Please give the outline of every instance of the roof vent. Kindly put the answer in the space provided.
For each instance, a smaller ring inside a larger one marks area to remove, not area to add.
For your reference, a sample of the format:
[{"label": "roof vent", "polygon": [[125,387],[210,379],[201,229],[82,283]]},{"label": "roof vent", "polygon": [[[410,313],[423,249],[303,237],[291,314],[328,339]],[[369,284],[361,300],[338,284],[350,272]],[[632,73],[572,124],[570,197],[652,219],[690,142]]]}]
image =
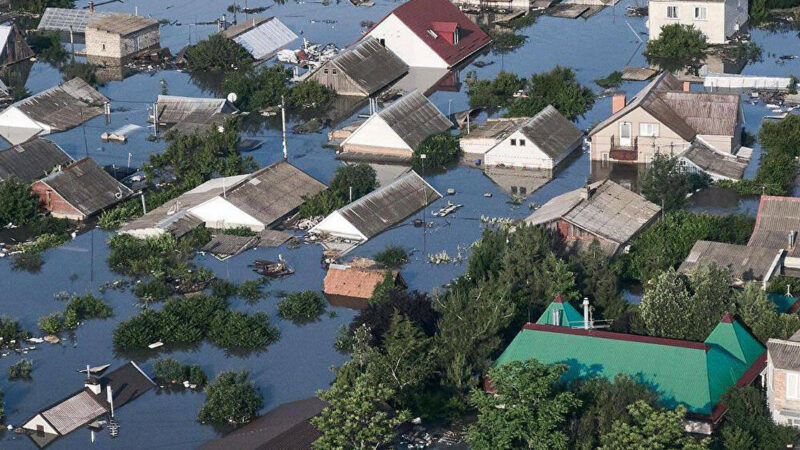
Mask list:
[{"label": "roof vent", "polygon": [[438,38],[438,34],[434,31],[432,29],[428,29],[427,32],[429,35],[435,39]]}]

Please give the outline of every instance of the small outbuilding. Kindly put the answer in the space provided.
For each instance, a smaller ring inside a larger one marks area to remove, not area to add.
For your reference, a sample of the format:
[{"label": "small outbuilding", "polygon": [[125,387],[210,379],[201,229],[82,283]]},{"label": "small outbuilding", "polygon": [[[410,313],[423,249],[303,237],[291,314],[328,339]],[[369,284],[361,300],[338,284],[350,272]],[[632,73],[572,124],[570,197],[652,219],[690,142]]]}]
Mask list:
[{"label": "small outbuilding", "polygon": [[332,305],[345,307],[353,309],[362,309],[366,307],[377,286],[386,280],[387,276],[391,277],[395,286],[406,286],[398,270],[385,269],[374,261],[362,258],[358,258],[347,264],[331,264],[323,283],[323,292],[328,300]]},{"label": "small outbuilding", "polygon": [[528,217],[525,222],[532,225],[544,225],[547,229],[561,238],[567,246],[579,249],[597,240],[608,255],[615,255],[622,249],[636,236],[656,220],[661,208],[641,196],[607,179],[558,196],[550,200]]},{"label": "small outbuilding", "polygon": [[297,35],[276,17],[259,17],[247,19],[229,28],[222,33],[225,37],[232,39],[244,47],[257,62],[265,61],[271,58],[294,41],[298,39]]},{"label": "small outbuilding", "polygon": [[13,145],[20,144],[34,137],[68,130],[78,126],[91,119],[107,112],[109,100],[80,78],[74,78],[65,83],[41,92],[12,104],[0,113],[0,135]]},{"label": "small outbuilding", "polygon": [[720,152],[713,148],[696,139],[685,152],[679,156],[686,169],[698,173],[704,173],[711,177],[713,181],[722,180],[741,180],[747,167],[749,162],[749,158],[744,158],[739,156]]},{"label": "small outbuilding", "polygon": [[88,22],[85,33],[86,49],[86,55],[96,58],[101,58],[116,62],[128,58],[134,57],[140,54],[160,47],[160,40],[159,25],[157,20],[129,14],[114,13],[94,18]]},{"label": "small outbuilding", "polygon": [[2,43],[2,50],[0,50],[0,67],[4,68],[19,62],[29,59],[34,56],[34,52],[29,46],[20,32],[15,23],[10,25],[4,25],[0,26],[0,43]]},{"label": "small outbuilding", "polygon": [[[216,126],[222,126],[227,118],[237,115],[239,111],[228,99],[203,98],[163,95],[158,95],[156,103],[156,120],[159,126],[169,127],[173,130],[183,133],[191,133],[211,129]],[[150,121],[154,120],[151,113]]]},{"label": "small outbuilding", "polygon": [[344,140],[341,147],[345,153],[358,153],[378,158],[382,157],[410,159],[414,151],[425,138],[433,134],[442,133],[452,127],[452,122],[440,112],[438,108],[432,103],[418,90],[402,97],[386,108],[371,116]]},{"label": "small outbuilding", "polygon": [[366,37],[351,48],[323,64],[311,74],[309,78],[335,91],[340,95],[368,97],[379,91],[408,72],[408,66],[390,50],[379,43],[376,38]]},{"label": "small outbuilding", "polygon": [[87,157],[45,177],[33,183],[31,190],[39,197],[40,203],[53,217],[82,221],[132,196],[133,192],[126,186],[115,179],[90,158]]},{"label": "small outbuilding", "polygon": [[34,138],[25,142],[0,151],[0,182],[14,177],[24,183],[30,184],[73,162],[72,158],[56,144],[48,140],[38,138]]}]

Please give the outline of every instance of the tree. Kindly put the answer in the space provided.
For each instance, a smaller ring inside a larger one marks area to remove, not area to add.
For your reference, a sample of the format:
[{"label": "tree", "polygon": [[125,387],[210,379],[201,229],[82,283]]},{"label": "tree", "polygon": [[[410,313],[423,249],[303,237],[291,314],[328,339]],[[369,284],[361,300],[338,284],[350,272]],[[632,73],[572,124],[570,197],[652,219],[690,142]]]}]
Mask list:
[{"label": "tree", "polygon": [[289,83],[291,76],[291,71],[281,65],[275,65],[267,67],[262,67],[253,72],[230,72],[224,78],[222,84],[223,91],[237,94],[236,104],[240,109],[248,111],[277,106],[281,104],[281,97],[289,94]]},{"label": "tree", "polygon": [[796,442],[798,435],[794,428],[775,424],[768,409],[765,394],[760,390],[752,386],[747,386],[742,388],[732,387],[724,394],[721,400],[727,409],[724,424],[721,431],[722,443],[725,449],[730,450],[771,449],[788,448],[788,444]]},{"label": "tree", "polygon": [[432,349],[433,339],[425,334],[421,329],[409,320],[398,313],[392,317],[389,332],[384,338],[382,351],[372,364],[379,375],[378,379],[398,393],[411,393],[424,384],[433,374],[434,364]]},{"label": "tree", "polygon": [[298,109],[304,109],[321,108],[326,106],[333,100],[336,95],[334,91],[314,80],[306,80],[297,84],[290,89],[288,97],[286,101],[289,106]]},{"label": "tree", "polygon": [[320,414],[311,420],[312,425],[320,431],[321,436],[313,445],[313,449],[376,449],[381,445],[389,443],[395,436],[395,428],[410,418],[410,414],[405,410],[391,412],[386,404],[386,400],[394,394],[394,390],[361,374],[351,385],[337,380],[328,391],[319,391],[317,396],[330,404]]},{"label": "tree", "polygon": [[678,209],[684,206],[686,202],[686,197],[693,189],[703,187],[702,184],[708,185],[708,182],[700,182],[700,186],[695,186],[693,182],[693,175],[684,170],[678,157],[668,156],[658,152],[645,172],[641,183],[642,195],[650,201],[662,207],[667,211]]},{"label": "tree", "polygon": [[232,425],[237,426],[245,424],[253,419],[258,410],[263,406],[263,398],[258,390],[249,379],[249,372],[243,371],[238,373],[234,372],[224,372],[219,375],[214,382],[205,389],[207,396],[206,401],[199,411],[198,417],[201,422],[217,425]]},{"label": "tree", "polygon": [[736,311],[741,319],[751,330],[754,336],[765,345],[769,338],[786,339],[800,329],[800,317],[796,314],[780,314],[775,304],[767,298],[766,294],[757,282],[752,282],[746,285],[744,290],[736,299]]},{"label": "tree", "polygon": [[409,320],[428,336],[433,336],[436,330],[436,325],[439,315],[433,307],[430,299],[427,294],[423,294],[416,291],[392,290],[388,292],[388,297],[384,302],[371,303],[359,312],[350,324],[351,334],[362,325],[366,325],[370,332],[372,345],[381,346],[386,333],[390,330],[392,318],[398,313]]},{"label": "tree", "polygon": [[252,68],[253,58],[244,47],[229,38],[225,37],[221,34],[213,34],[206,39],[189,48],[185,55],[188,67],[191,71],[204,72],[218,72],[247,71]]},{"label": "tree", "polygon": [[278,312],[281,318],[293,321],[294,323],[299,324],[314,322],[326,310],[326,303],[320,294],[314,291],[308,290],[307,291],[295,292],[290,294],[279,302],[278,307]]},{"label": "tree", "polygon": [[692,25],[670,24],[662,27],[659,37],[648,41],[644,55],[650,63],[658,65],[664,70],[677,71],[688,68],[694,70],[699,67],[705,58],[708,45],[706,36]]},{"label": "tree", "polygon": [[470,400],[478,412],[477,421],[467,429],[466,440],[474,450],[491,450],[505,448],[554,449],[567,449],[568,438],[562,430],[569,413],[581,405],[572,392],[558,392],[555,386],[567,370],[566,365],[544,365],[534,360],[511,362],[490,370],[488,374],[494,392],[489,394],[473,388]]},{"label": "tree", "polygon": [[24,380],[30,380],[33,367],[33,362],[29,359],[20,359],[18,362],[10,366],[9,367],[9,372],[8,379],[11,380],[23,379]]},{"label": "tree", "polygon": [[525,90],[525,96],[514,100],[509,107],[508,116],[513,117],[533,117],[547,106],[551,105],[567,118],[573,120],[581,116],[593,106],[595,97],[591,89],[580,84],[577,80],[576,74],[572,69],[561,66],[557,66],[550,71],[532,75],[528,81]]},{"label": "tree", "polygon": [[[428,169],[440,169],[458,160],[462,152],[459,143],[459,137],[453,135],[448,132],[434,134],[425,138],[414,151],[412,155],[412,165],[415,170],[421,172],[424,167]],[[427,155],[423,162],[422,154]]]},{"label": "tree", "polygon": [[620,293],[619,281],[620,273],[620,265],[610,259],[603,250],[597,240],[593,241],[584,251],[578,253],[573,259],[575,270],[582,295],[591,299],[597,315],[606,319],[615,319],[624,313],[628,308],[628,303]]},{"label": "tree", "polygon": [[525,84],[525,80],[521,80],[515,73],[501,71],[494,80],[476,80],[468,82],[468,90],[470,106],[474,108],[482,107],[485,108],[496,109],[508,106],[513,99],[513,95],[518,91],[524,88]]},{"label": "tree", "polygon": [[767,1],[765,0],[751,0],[749,8],[749,15],[751,20],[754,25],[756,25],[766,19],[768,14],[767,5],[766,7]]},{"label": "tree", "polygon": [[399,269],[408,262],[408,255],[402,246],[389,245],[383,250],[375,254],[373,260],[387,268],[394,269]]},{"label": "tree", "polygon": [[703,450],[708,449],[710,441],[708,438],[699,441],[684,432],[683,420],[686,414],[686,409],[683,405],[676,407],[673,411],[656,409],[640,400],[627,407],[631,417],[631,421],[627,423],[622,421],[615,422],[610,432],[602,435],[600,450],[619,450],[640,449],[663,450],[671,449],[694,450]]},{"label": "tree", "polygon": [[309,197],[304,197],[304,204],[300,207],[299,215],[305,218],[321,216],[325,216],[337,209],[373,191],[378,186],[376,170],[366,163],[358,163],[341,166],[337,169],[328,189]]},{"label": "tree", "polygon": [[0,226],[4,227],[9,224],[13,224],[17,226],[30,225],[37,221],[40,213],[38,198],[29,190],[28,186],[21,182],[15,178],[11,178],[0,182]]}]

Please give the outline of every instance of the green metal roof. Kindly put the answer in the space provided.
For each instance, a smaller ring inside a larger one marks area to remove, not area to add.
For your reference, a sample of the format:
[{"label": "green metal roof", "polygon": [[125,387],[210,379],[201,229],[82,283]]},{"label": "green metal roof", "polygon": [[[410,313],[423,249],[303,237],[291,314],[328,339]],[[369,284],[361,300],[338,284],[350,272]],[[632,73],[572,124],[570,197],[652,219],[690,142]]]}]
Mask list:
[{"label": "green metal roof", "polygon": [[569,367],[564,377],[565,381],[598,376],[611,380],[618,374],[625,374],[649,386],[660,395],[665,406],[672,407],[682,404],[692,413],[710,415],[724,391],[738,381],[766,350],[742,326],[731,319],[731,322],[721,322],[704,343],[632,335],[593,330],[574,329],[544,324],[526,324],[494,364],[499,365],[512,361],[534,359],[547,364],[563,363]]},{"label": "green metal roof", "polygon": [[767,294],[768,299],[774,303],[777,307],[780,313],[787,313],[795,304],[799,298],[791,296],[772,293]]},{"label": "green metal roof", "polygon": [[[548,307],[535,323],[542,325],[558,325],[568,327],[574,327],[583,325],[584,320],[583,315],[570,304],[561,297],[557,297]],[[560,310],[560,324],[553,324],[553,310]]]}]

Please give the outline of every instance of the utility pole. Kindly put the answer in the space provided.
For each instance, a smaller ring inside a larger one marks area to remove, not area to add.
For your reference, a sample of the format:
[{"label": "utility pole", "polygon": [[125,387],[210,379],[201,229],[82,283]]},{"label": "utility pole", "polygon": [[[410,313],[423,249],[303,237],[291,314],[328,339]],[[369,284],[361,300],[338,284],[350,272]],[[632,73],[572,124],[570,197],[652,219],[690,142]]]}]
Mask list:
[{"label": "utility pole", "polygon": [[[427,198],[427,193],[423,184],[422,192],[423,196],[422,208],[423,226],[423,257],[427,257],[426,242],[426,233],[427,225],[426,218]],[[425,168],[425,162],[427,155],[422,153],[420,156],[422,168],[422,177],[424,182]]]},{"label": "utility pole", "polygon": [[282,141],[283,151],[283,157],[285,161],[288,161],[288,153],[286,137],[286,127],[285,104],[285,100],[283,94],[281,97],[281,104],[282,126],[282,135],[283,143]]}]

